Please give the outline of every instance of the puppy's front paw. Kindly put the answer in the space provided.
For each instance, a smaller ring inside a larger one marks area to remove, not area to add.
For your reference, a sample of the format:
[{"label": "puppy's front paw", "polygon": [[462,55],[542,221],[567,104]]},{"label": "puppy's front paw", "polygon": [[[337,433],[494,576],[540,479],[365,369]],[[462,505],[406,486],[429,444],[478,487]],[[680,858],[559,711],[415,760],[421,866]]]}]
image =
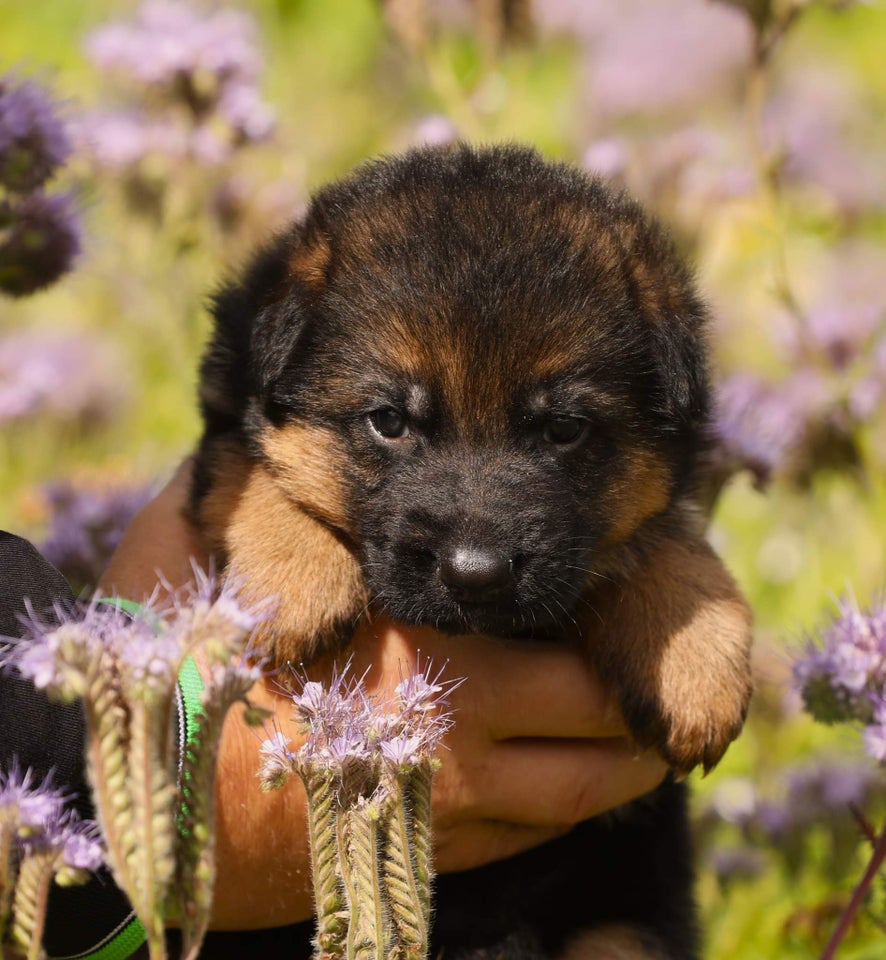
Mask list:
[{"label": "puppy's front paw", "polygon": [[700,764],[706,772],[718,763],[730,743],[741,732],[752,689],[750,664],[751,616],[749,608],[719,558],[704,541],[666,541],[660,544],[647,569],[635,581],[596,596],[593,601],[601,623],[590,645],[603,678],[617,686],[626,722],[640,745],[657,749],[677,772],[685,774]]},{"label": "puppy's front paw", "polygon": [[628,725],[640,745],[658,750],[675,772],[685,775],[699,765],[707,773],[721,760],[728,747],[742,730],[752,692],[749,670],[738,669],[736,665],[722,664],[726,669],[711,669],[711,663],[701,662],[695,670],[662,673],[660,688],[647,691],[647,696],[634,689],[623,698],[623,708]]}]

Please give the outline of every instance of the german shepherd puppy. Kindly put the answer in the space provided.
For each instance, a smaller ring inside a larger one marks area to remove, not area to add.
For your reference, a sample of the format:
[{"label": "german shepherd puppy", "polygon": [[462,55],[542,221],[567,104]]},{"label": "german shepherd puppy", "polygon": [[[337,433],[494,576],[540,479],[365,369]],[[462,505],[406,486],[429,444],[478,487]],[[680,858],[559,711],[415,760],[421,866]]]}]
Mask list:
[{"label": "german shepherd puppy", "polygon": [[[705,450],[709,395],[705,342],[707,311],[669,238],[634,202],[582,173],[519,147],[419,149],[368,165],[316,194],[305,216],[259,254],[240,281],[224,288],[215,300],[216,331],[203,361],[200,397],[206,427],[197,458],[191,511],[208,544],[261,594],[278,596],[277,614],[263,639],[277,661],[302,661],[346,644],[361,613],[375,606],[398,620],[449,631],[587,644],[601,677],[618,691],[626,720],[638,744],[657,748],[677,773],[715,765],[741,728],[749,698],[749,613],[733,581],[705,541],[693,496]],[[694,958],[697,948],[684,788],[671,780],[648,798],[576,828],[568,837],[501,864],[439,878],[432,957],[536,960],[564,955],[604,958]]]}]

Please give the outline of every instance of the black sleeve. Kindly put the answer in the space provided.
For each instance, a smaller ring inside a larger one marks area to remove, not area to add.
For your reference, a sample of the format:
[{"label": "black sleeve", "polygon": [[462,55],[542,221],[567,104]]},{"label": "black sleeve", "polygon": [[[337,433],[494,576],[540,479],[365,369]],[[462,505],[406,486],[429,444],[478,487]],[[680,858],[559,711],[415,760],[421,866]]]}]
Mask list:
[{"label": "black sleeve", "polygon": [[[31,768],[39,781],[52,770],[55,785],[69,787],[78,796],[75,805],[83,818],[95,816],[84,770],[84,719],[79,705],[55,704],[29,682],[5,670],[0,673],[0,766],[7,768],[15,756],[23,769]],[[87,957],[130,923],[133,917],[129,903],[105,870],[100,872],[83,886],[61,888],[53,884],[43,945],[50,957]],[[53,605],[71,606],[75,600],[66,581],[27,541],[0,530],[0,636],[15,637],[21,636],[20,616],[26,613],[26,598],[37,614],[52,615]]]}]

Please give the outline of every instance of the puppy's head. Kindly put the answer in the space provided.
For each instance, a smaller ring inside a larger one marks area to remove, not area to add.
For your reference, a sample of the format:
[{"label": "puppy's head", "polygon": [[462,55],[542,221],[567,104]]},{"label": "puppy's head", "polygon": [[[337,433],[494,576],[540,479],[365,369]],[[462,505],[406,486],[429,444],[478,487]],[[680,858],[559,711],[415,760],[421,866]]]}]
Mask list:
[{"label": "puppy's head", "polygon": [[362,167],[351,178],[317,193],[304,220],[258,257],[242,283],[224,290],[217,302],[216,336],[204,362],[202,396],[208,436],[234,437],[265,467],[291,503],[331,531],[357,557],[370,597],[395,618],[453,630],[517,634],[543,632],[564,620],[614,555],[683,494],[698,452],[707,405],[702,306],[670,242],[633,202],[571,168],[546,162],[530,150],[507,147],[478,150],[464,147],[419,151]]}]

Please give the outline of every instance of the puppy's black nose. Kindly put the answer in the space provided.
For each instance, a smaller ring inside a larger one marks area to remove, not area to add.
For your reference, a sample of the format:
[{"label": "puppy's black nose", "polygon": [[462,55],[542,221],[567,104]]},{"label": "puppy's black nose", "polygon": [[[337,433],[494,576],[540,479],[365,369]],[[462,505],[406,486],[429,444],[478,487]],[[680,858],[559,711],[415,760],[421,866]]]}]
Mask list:
[{"label": "puppy's black nose", "polygon": [[510,557],[489,548],[473,546],[457,546],[440,557],[439,576],[444,585],[453,593],[470,600],[481,600],[490,598],[511,582],[513,565]]}]

